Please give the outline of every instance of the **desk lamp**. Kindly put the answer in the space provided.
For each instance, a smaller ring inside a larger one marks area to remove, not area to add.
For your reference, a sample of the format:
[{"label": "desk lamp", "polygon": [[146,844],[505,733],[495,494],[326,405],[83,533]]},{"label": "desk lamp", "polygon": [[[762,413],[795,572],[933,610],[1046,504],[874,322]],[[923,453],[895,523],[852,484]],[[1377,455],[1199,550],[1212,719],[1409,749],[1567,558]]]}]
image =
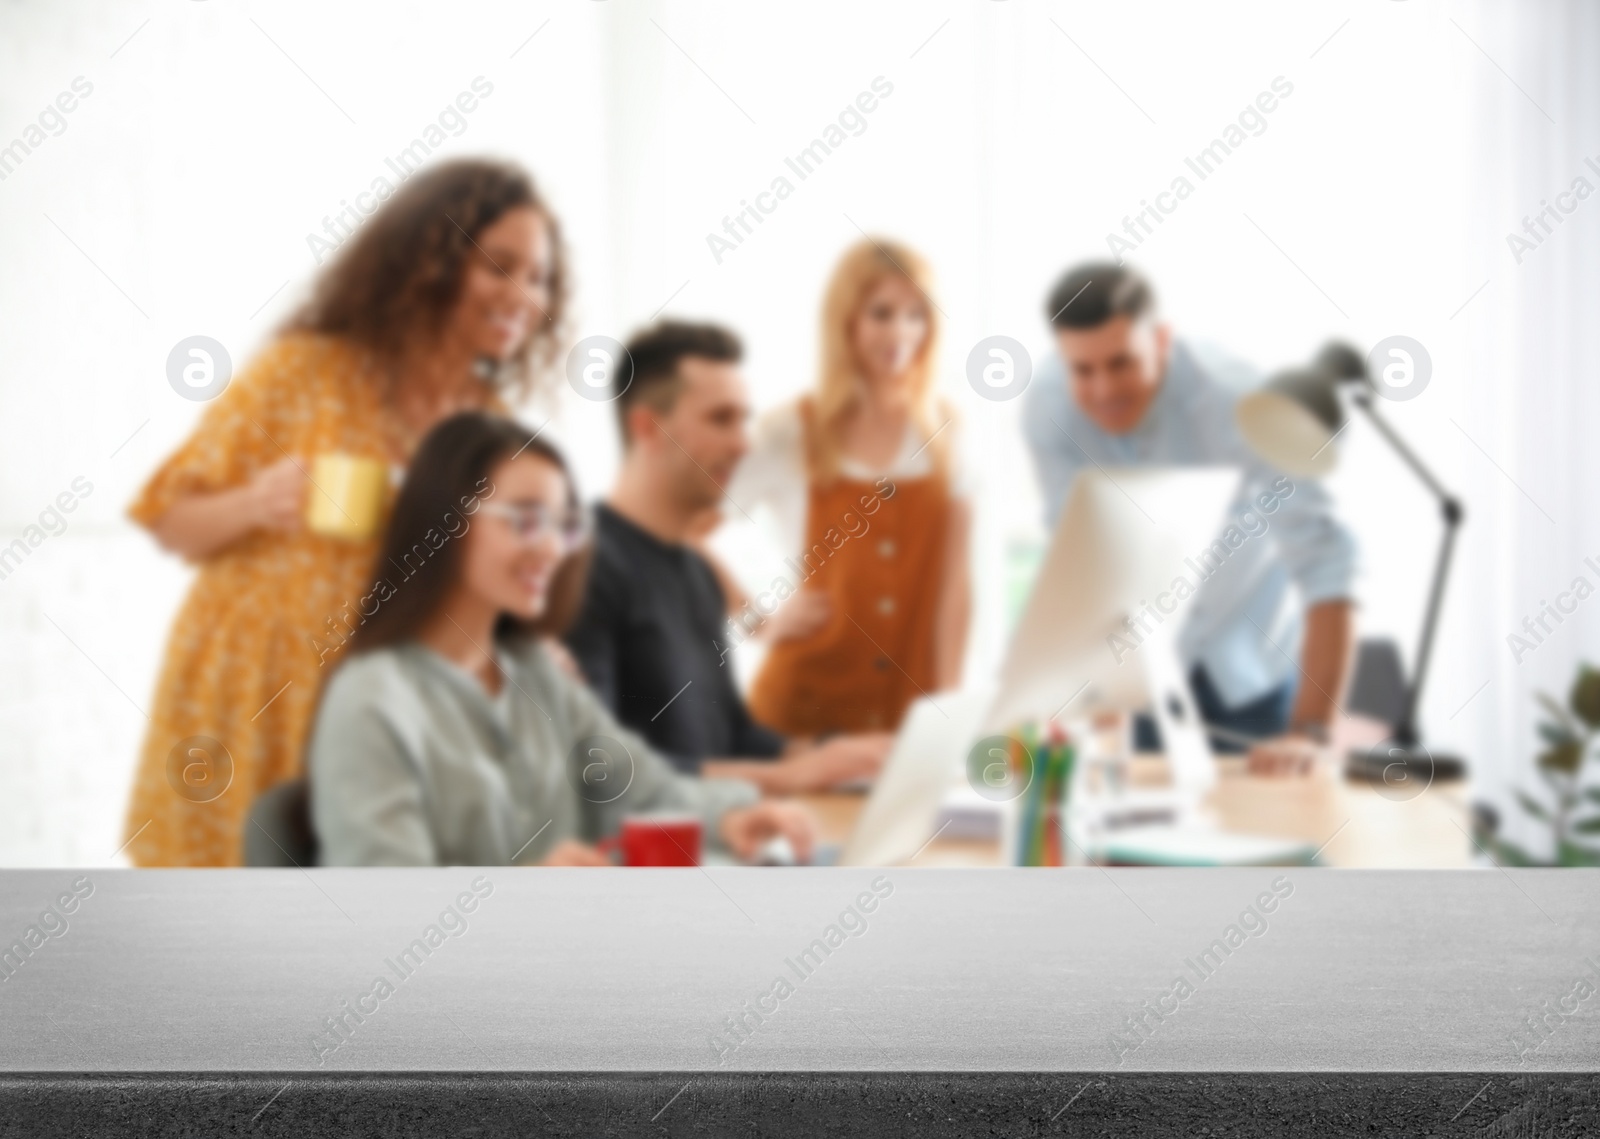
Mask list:
[{"label": "desk lamp", "polygon": [[1406,465],[1437,499],[1444,524],[1415,660],[1414,677],[1404,691],[1402,707],[1391,740],[1372,749],[1351,752],[1346,769],[1348,777],[1388,782],[1409,778],[1461,778],[1465,765],[1459,757],[1433,755],[1421,745],[1417,717],[1457,532],[1463,519],[1463,504],[1448,492],[1373,405],[1376,390],[1362,355],[1348,345],[1330,341],[1308,367],[1283,370],[1260,389],[1242,398],[1235,411],[1238,424],[1250,447],[1271,465],[1296,477],[1321,478],[1331,471],[1337,462],[1336,440],[1348,422],[1338,392],[1342,385],[1352,389],[1351,399]]}]

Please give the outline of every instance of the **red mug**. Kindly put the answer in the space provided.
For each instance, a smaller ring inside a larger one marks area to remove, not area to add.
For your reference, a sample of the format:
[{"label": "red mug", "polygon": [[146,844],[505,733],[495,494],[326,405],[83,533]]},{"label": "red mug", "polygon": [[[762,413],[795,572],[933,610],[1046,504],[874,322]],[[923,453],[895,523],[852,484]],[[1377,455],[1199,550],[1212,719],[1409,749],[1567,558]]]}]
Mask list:
[{"label": "red mug", "polygon": [[631,816],[623,820],[619,835],[601,841],[597,846],[604,852],[620,851],[623,865],[633,867],[699,866],[701,847],[702,826],[699,819],[691,816]]}]

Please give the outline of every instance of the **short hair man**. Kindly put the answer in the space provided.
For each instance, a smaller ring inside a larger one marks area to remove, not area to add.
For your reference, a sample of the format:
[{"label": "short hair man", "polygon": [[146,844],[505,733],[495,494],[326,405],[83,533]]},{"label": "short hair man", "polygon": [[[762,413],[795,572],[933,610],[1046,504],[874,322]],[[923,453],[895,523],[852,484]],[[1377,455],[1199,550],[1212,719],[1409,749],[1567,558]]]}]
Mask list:
[{"label": "short hair man", "polygon": [[[1253,455],[1234,423],[1234,403],[1257,378],[1234,363],[1179,339],[1158,315],[1151,285],[1133,269],[1109,262],[1078,266],[1059,278],[1045,304],[1059,352],[1042,365],[1025,400],[1025,431],[1046,503],[1048,524],[1055,523],[1075,474],[1084,467],[1224,465],[1242,466],[1245,476],[1231,518],[1249,537],[1198,587],[1178,641],[1203,718],[1219,726],[1268,741],[1251,749],[1252,765],[1272,769],[1305,767],[1328,732],[1345,678],[1351,643],[1351,594],[1355,547],[1322,488],[1307,482],[1297,484]],[[1302,641],[1298,665],[1277,646]],[[1270,517],[1260,502],[1274,501]]]},{"label": "short hair man", "polygon": [[747,449],[750,407],[739,367],[743,352],[737,336],[715,325],[666,321],[636,334],[626,346],[628,357],[615,372],[616,405],[624,451],[616,484],[596,513],[595,553],[583,611],[566,640],[591,685],[621,722],[639,732],[685,771],[750,780],[767,793],[793,793],[874,775],[887,751],[887,736],[837,737],[823,744],[785,738],[751,719],[721,645],[730,606],[713,565],[691,545],[698,525],[722,501],[725,487]]}]

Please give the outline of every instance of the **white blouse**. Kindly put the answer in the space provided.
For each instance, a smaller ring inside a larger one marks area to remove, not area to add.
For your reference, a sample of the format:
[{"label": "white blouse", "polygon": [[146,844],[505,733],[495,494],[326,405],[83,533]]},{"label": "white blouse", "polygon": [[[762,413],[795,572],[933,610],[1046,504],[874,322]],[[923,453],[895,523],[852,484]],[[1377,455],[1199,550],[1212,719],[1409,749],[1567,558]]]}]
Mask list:
[{"label": "white blouse", "polygon": [[[726,493],[738,510],[754,515],[763,506],[771,511],[778,530],[777,536],[785,554],[800,551],[804,546],[809,494],[802,422],[798,402],[791,402],[764,415],[757,423],[751,449],[741,463]],[[895,457],[881,469],[846,456],[842,458],[840,470],[843,477],[871,482],[885,476],[891,480],[927,477],[933,473],[933,449],[915,423],[909,423]],[[953,496],[971,500],[973,492],[968,464],[962,461],[957,424],[953,419],[935,433],[944,437],[950,458],[950,485]]]}]

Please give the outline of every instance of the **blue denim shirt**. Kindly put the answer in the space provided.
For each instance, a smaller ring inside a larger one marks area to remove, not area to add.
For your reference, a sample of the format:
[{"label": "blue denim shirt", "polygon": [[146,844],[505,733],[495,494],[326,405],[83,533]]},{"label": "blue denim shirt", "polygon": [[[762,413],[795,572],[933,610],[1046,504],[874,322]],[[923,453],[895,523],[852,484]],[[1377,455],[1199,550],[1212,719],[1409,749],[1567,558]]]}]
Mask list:
[{"label": "blue denim shirt", "polygon": [[[1052,351],[1033,377],[1023,405],[1024,430],[1045,501],[1047,526],[1054,526],[1074,476],[1093,461],[1105,467],[1229,465],[1242,469],[1241,487],[1227,522],[1247,536],[1216,573],[1203,581],[1191,602],[1177,644],[1188,665],[1203,665],[1222,698],[1231,708],[1243,705],[1296,678],[1303,610],[1319,602],[1349,597],[1356,562],[1353,537],[1335,516],[1328,493],[1308,479],[1291,480],[1256,457],[1235,425],[1234,410],[1238,397],[1259,382],[1259,377],[1237,362],[1184,342],[1175,340],[1161,387],[1141,422],[1124,436],[1105,432],[1086,417],[1072,398],[1062,360]],[[1264,493],[1278,500],[1270,514],[1260,508],[1258,500]]]}]

